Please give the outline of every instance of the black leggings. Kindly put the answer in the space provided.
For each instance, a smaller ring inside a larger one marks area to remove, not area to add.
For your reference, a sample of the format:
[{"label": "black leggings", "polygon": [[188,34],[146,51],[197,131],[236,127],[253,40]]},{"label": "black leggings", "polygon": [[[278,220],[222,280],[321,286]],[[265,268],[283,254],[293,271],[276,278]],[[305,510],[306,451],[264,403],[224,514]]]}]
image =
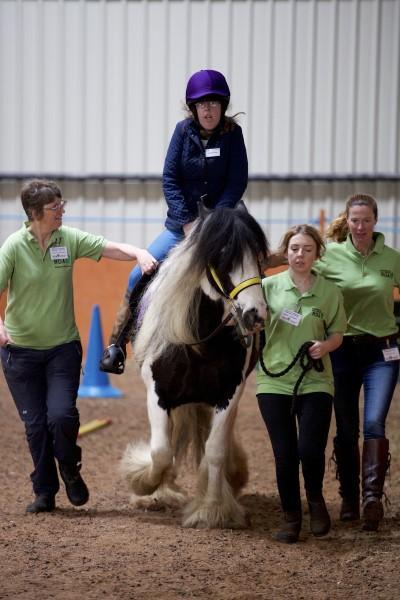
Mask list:
[{"label": "black leggings", "polygon": [[[269,434],[275,459],[277,484],[283,510],[287,512],[301,510],[301,503],[299,476],[299,462],[301,462],[306,492],[309,499],[318,498],[322,492],[323,480],[325,469],[325,451],[329,430],[332,411],[332,396],[326,393],[315,392],[298,396],[296,400],[295,415],[291,415],[292,396],[279,394],[257,394],[260,410]],[[296,425],[296,417],[298,426],[298,433]]]}]

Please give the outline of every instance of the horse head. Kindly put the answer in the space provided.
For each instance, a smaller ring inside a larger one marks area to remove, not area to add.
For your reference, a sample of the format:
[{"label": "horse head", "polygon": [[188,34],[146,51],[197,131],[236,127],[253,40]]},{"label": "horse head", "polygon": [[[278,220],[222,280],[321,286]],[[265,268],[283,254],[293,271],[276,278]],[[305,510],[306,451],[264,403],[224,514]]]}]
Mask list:
[{"label": "horse head", "polygon": [[192,243],[197,247],[192,256],[197,268],[203,271],[201,287],[204,293],[214,300],[222,300],[225,304],[225,314],[231,314],[238,326],[242,335],[254,333],[263,325],[266,317],[266,306],[261,287],[261,266],[268,256],[268,243],[260,226],[242,204],[235,209],[220,208],[208,213],[200,213],[199,221],[193,233]]},{"label": "horse head", "polygon": [[263,295],[260,276],[261,272],[260,265],[265,263],[268,253],[268,244],[260,226],[245,208],[218,208],[210,212],[202,212],[188,237],[172,250],[162,265],[142,300],[145,309],[143,319],[137,333],[134,346],[135,353],[140,365],[149,354],[157,357],[168,346],[197,344],[201,338],[199,331],[204,329],[200,314],[201,295],[207,296],[217,307],[221,306],[219,322],[231,314],[241,330],[240,337],[253,333],[264,323],[266,316],[266,305]]}]

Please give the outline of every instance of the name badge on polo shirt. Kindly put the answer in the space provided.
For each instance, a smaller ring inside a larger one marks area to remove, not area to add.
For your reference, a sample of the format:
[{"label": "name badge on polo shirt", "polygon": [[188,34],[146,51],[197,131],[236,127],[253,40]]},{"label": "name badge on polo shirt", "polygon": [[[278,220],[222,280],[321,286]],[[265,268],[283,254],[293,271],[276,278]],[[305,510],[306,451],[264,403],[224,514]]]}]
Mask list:
[{"label": "name badge on polo shirt", "polygon": [[68,259],[68,251],[66,247],[62,246],[52,246],[50,249],[50,256],[53,261],[58,261],[62,260],[63,261],[67,259]]},{"label": "name badge on polo shirt", "polygon": [[387,348],[382,350],[385,362],[398,360],[400,359],[400,355],[398,347],[395,347],[391,348]]},{"label": "name badge on polo shirt", "polygon": [[281,314],[280,317],[281,320],[294,326],[298,326],[300,322],[302,317],[301,314],[300,314],[295,311],[288,309],[284,309]]},{"label": "name badge on polo shirt", "polygon": [[205,156],[208,158],[215,157],[219,157],[220,155],[220,148],[206,148],[205,152]]}]

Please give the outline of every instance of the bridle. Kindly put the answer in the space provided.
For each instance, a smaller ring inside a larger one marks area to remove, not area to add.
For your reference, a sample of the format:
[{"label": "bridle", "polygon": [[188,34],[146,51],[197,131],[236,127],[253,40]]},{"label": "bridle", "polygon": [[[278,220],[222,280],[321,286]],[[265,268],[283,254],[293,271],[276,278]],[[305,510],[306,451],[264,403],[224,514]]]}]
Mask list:
[{"label": "bridle", "polygon": [[197,345],[205,342],[213,338],[232,318],[235,320],[241,343],[248,349],[252,343],[252,334],[249,334],[243,320],[243,314],[241,308],[234,303],[234,301],[243,290],[254,285],[261,285],[261,277],[257,276],[246,279],[235,286],[228,292],[224,287],[214,268],[210,265],[208,265],[207,270],[208,279],[215,289],[227,299],[230,305],[230,311],[228,314],[213,332],[201,340],[189,345]]}]

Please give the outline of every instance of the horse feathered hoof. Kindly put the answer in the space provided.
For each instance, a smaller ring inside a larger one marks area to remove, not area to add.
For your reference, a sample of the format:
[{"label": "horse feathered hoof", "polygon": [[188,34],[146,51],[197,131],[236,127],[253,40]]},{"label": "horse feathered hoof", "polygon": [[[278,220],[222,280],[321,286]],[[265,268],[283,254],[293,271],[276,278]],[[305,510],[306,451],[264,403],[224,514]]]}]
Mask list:
[{"label": "horse feathered hoof", "polygon": [[216,502],[202,503],[197,497],[184,508],[182,524],[184,528],[210,528],[233,529],[243,529],[250,526],[250,521],[243,507],[235,500],[228,505],[223,506],[220,502]]},{"label": "horse feathered hoof", "polygon": [[123,349],[115,344],[111,344],[111,345],[104,349],[103,355],[99,363],[99,369],[102,371],[111,373],[116,374],[122,374],[125,368],[125,364],[126,354]]}]

